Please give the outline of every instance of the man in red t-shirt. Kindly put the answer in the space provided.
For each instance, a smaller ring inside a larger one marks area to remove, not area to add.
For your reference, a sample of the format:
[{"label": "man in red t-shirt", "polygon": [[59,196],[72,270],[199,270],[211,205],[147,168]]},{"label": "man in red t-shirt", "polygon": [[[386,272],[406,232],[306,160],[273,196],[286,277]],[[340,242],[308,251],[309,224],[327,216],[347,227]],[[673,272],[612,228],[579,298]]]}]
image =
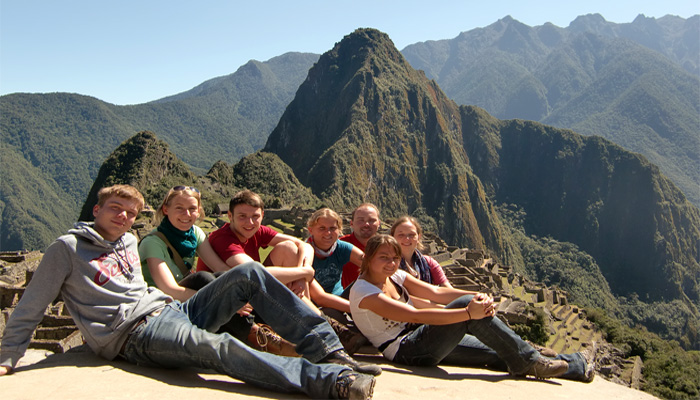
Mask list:
[{"label": "man in red t-shirt", "polygon": [[[381,224],[378,208],[374,205],[370,203],[363,203],[352,212],[350,225],[352,229],[351,233],[341,237],[339,239],[350,243],[364,251],[367,241],[376,234]],[[344,265],[341,278],[341,283],[344,289],[358,278],[361,269],[356,265],[350,262]]]},{"label": "man in red t-shirt", "polygon": [[[314,278],[314,271],[312,267],[314,251],[310,245],[295,237],[278,232],[266,226],[261,225],[264,212],[264,205],[260,196],[249,190],[244,190],[234,195],[229,204],[228,219],[232,221],[210,234],[208,240],[214,250],[227,265],[232,268],[240,264],[251,261],[260,261],[259,249],[273,246],[272,250],[263,263],[271,274],[283,283],[288,285],[295,293],[305,295],[301,298],[311,305],[309,293],[309,282]],[[212,271],[200,258],[197,265],[197,271]]]}]

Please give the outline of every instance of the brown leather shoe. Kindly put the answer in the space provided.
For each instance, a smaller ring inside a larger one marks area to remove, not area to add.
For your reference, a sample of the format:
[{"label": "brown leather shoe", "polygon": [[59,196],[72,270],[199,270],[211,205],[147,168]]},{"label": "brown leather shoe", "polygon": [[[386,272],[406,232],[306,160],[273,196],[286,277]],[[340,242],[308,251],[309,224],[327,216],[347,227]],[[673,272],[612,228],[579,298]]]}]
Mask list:
[{"label": "brown leather shoe", "polygon": [[354,331],[335,319],[325,314],[321,314],[331,326],[338,337],[346,352],[350,355],[354,355],[362,346],[369,341],[359,332]]},{"label": "brown leather shoe", "polygon": [[546,379],[560,376],[567,372],[568,368],[568,362],[561,360],[554,360],[544,357],[539,357],[532,367],[522,375],[528,375],[533,376],[538,379]]},{"label": "brown leather shoe", "polygon": [[290,357],[301,357],[295,350],[295,345],[279,336],[269,325],[255,323],[251,328],[248,338],[248,343],[257,350],[267,352],[273,354]]}]

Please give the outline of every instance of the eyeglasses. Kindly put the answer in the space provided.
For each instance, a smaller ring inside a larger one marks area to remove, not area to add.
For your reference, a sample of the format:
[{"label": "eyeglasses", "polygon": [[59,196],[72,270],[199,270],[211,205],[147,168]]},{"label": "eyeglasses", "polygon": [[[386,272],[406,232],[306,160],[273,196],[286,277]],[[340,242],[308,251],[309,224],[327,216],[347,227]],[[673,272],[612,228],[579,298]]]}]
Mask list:
[{"label": "eyeglasses", "polygon": [[193,191],[197,193],[200,193],[200,191],[194,187],[188,186],[179,185],[172,188],[172,190],[176,191],[180,191],[189,190]]}]

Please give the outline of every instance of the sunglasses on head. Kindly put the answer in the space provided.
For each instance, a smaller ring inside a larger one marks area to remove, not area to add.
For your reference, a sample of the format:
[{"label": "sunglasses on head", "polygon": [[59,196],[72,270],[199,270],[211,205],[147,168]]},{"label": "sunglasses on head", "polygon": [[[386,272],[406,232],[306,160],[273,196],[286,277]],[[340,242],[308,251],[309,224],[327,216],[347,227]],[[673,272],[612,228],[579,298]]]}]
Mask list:
[{"label": "sunglasses on head", "polygon": [[180,191],[189,190],[193,191],[197,193],[200,193],[200,191],[194,187],[188,186],[179,185],[174,187],[173,188],[172,190],[176,191]]}]

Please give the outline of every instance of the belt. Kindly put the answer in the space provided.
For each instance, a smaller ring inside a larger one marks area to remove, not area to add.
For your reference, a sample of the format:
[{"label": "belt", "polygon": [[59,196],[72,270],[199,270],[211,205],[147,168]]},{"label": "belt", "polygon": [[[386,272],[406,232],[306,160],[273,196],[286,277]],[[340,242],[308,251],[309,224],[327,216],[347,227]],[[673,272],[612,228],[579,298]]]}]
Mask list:
[{"label": "belt", "polygon": [[146,323],[148,317],[154,317],[159,315],[163,311],[164,307],[161,307],[144,316],[136,322],[136,324],[132,327],[127,335],[125,340],[122,345],[118,354],[124,358],[125,350],[126,346],[129,341],[131,337],[135,332],[138,327]]}]

